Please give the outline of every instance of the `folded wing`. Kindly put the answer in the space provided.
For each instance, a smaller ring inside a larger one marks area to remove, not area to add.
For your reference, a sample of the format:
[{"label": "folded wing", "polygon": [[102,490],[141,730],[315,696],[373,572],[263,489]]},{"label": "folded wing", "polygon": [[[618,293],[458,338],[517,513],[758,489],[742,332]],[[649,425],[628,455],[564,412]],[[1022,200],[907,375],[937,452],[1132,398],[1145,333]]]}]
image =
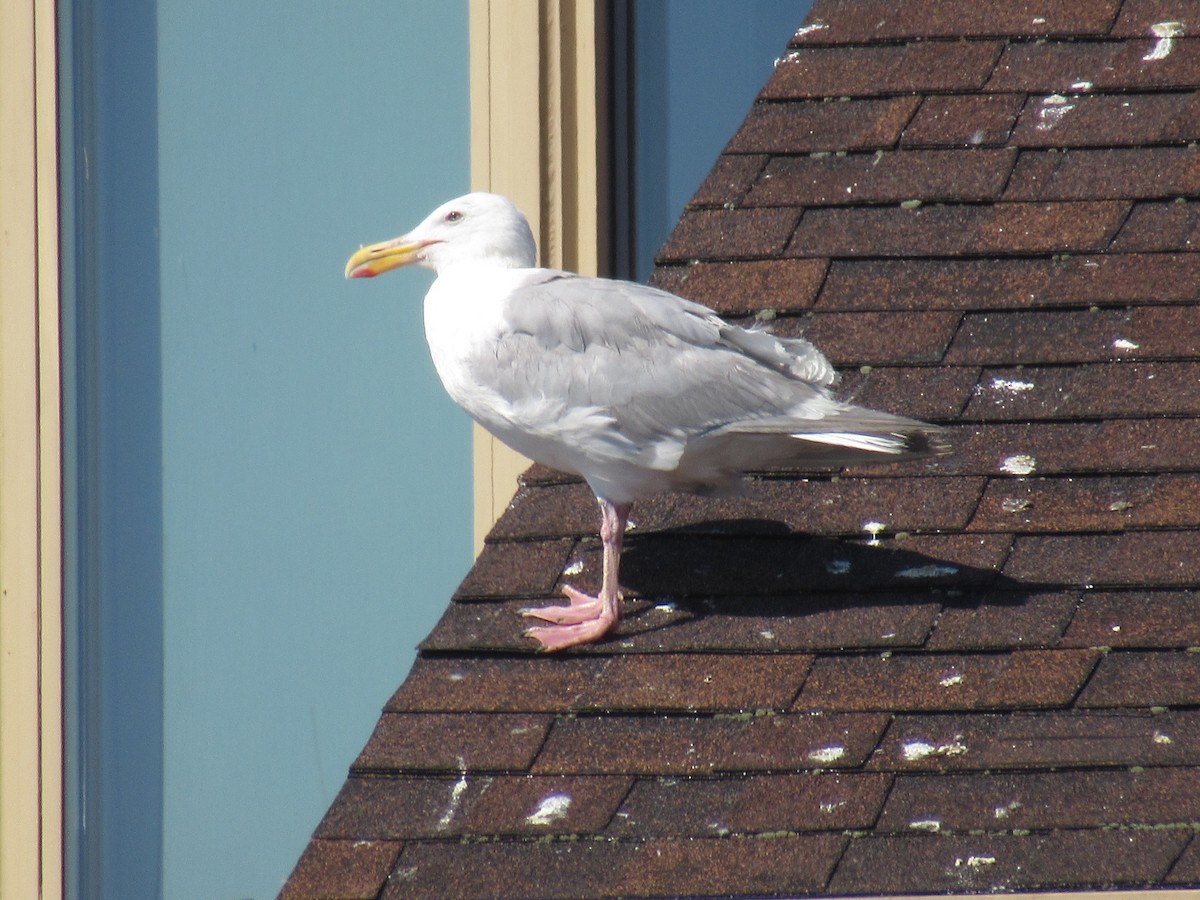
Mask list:
[{"label": "folded wing", "polygon": [[609,463],[621,462],[669,474],[663,487],[723,491],[740,472],[772,468],[840,465],[881,458],[895,459],[940,452],[937,429],[920,422],[840,403],[828,391],[836,375],[825,357],[809,342],[731,325],[700,304],[639,284],[542,271],[506,298],[505,333],[495,346],[481,350],[471,362],[477,378],[486,378],[505,403],[514,428],[572,443],[584,454]]}]

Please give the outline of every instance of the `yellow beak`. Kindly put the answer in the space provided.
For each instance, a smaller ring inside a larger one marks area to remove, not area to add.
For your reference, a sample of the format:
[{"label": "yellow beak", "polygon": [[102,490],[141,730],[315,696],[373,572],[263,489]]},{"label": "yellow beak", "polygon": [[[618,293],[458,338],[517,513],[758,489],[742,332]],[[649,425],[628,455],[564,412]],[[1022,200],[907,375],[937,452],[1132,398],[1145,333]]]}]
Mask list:
[{"label": "yellow beak", "polygon": [[406,235],[394,239],[363,247],[353,254],[345,265],[345,278],[373,277],[386,271],[418,261],[418,254],[422,249],[435,241],[409,239]]}]

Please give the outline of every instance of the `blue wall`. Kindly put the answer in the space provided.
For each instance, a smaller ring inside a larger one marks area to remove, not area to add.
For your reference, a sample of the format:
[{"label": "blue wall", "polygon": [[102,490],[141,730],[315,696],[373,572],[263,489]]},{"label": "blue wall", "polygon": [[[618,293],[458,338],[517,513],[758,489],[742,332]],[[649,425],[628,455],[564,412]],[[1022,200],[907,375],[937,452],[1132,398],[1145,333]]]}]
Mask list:
[{"label": "blue wall", "polygon": [[359,244],[399,233],[469,185],[466,3],[204,2],[161,0],[159,16],[159,143],[162,294],[165,721],[164,884],[167,898],[264,897],[277,889],[368,736],[383,703],[411,666],[414,645],[432,626],[470,562],[470,423],[443,395],[424,348],[420,300],[430,278],[413,271],[368,285],[341,277],[345,259]]}]

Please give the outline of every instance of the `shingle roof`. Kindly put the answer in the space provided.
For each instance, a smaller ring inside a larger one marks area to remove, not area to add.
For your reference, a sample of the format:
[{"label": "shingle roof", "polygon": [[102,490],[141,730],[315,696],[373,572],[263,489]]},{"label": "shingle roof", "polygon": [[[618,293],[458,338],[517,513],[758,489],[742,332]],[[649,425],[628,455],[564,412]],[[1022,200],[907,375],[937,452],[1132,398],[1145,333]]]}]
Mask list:
[{"label": "shingle roof", "polygon": [[780,334],[810,336],[844,372],[840,393],[856,402],[947,424],[957,453],[943,459],[834,474],[763,477],[742,500],[662,496],[636,507],[622,571],[627,613],[612,639],[555,657],[534,654],[515,610],[569,582],[592,591],[599,576],[594,500],[581,482],[535,466],[399,689],[285,888],[284,897],[549,897],[858,894],[1200,884],[1200,252],[1200,9],[1182,0],[994,0],[933,4],[911,0],[820,0],[662,250],[654,281],[736,317],[768,318]]}]

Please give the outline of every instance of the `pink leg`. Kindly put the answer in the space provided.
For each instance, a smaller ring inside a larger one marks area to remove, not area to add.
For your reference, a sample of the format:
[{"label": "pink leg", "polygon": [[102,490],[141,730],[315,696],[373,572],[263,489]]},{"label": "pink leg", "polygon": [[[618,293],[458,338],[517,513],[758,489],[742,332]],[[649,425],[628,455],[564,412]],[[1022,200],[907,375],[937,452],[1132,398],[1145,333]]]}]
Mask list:
[{"label": "pink leg", "polygon": [[618,576],[623,537],[631,504],[615,504],[599,498],[601,513],[600,537],[603,545],[603,577],[601,591],[594,597],[583,593],[569,586],[564,586],[561,591],[570,600],[569,605],[522,609],[522,615],[541,619],[554,624],[528,628],[525,634],[539,642],[545,651],[553,651],[597,640],[614,626],[619,616],[618,604],[620,599]]}]

